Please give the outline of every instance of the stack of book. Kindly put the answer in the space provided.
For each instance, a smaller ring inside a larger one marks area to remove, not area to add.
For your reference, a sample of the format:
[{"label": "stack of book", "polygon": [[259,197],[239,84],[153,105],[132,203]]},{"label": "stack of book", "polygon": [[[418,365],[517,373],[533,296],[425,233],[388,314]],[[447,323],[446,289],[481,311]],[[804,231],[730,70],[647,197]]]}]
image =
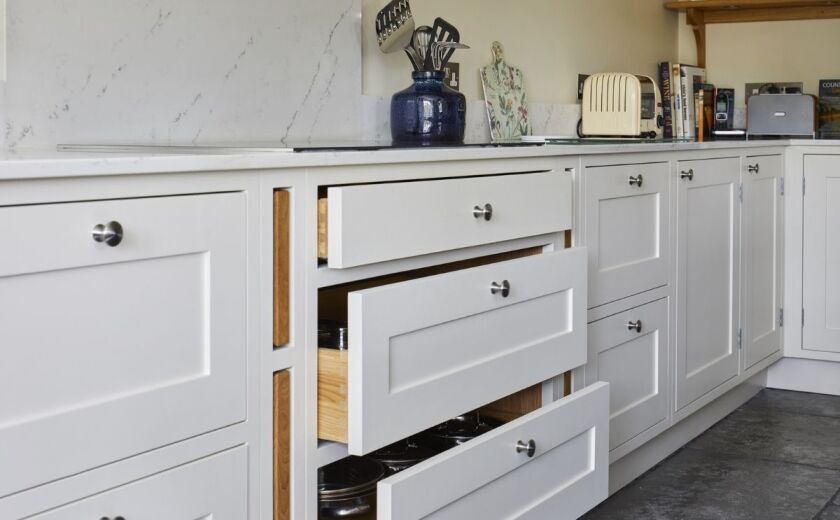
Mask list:
[{"label": "stack of book", "polygon": [[706,73],[705,69],[691,65],[667,62],[661,62],[659,66],[659,79],[662,98],[664,125],[662,137],[680,139],[697,139],[701,140],[707,135],[713,121],[713,110],[715,94],[714,87],[706,82]]}]

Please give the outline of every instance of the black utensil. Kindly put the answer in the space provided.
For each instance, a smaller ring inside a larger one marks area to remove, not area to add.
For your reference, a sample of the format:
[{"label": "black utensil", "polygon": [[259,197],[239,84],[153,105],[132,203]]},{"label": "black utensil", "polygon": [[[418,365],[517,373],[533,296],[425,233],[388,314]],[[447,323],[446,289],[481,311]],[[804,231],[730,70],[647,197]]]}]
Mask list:
[{"label": "black utensil", "polygon": [[[457,28],[438,16],[435,20],[433,26],[433,35],[432,42],[460,42],[460,34]],[[426,58],[424,66],[428,71],[433,69],[431,49]],[[440,62],[448,62],[455,50],[456,49],[449,49]]]}]

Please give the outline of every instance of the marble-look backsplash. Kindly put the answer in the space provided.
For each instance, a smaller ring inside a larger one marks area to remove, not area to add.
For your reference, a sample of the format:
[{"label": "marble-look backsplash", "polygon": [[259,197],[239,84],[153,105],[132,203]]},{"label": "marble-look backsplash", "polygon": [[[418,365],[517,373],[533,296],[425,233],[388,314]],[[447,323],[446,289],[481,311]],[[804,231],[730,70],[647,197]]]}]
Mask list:
[{"label": "marble-look backsplash", "polygon": [[360,134],[361,106],[361,0],[7,0],[7,81],[0,89],[0,106],[5,127],[4,148],[48,147],[61,143],[101,143],[186,144],[242,143],[356,138]]},{"label": "marble-look backsplash", "polygon": [[[577,123],[580,117],[580,106],[576,104],[561,104],[529,103],[529,110],[533,135],[558,136],[576,136]],[[364,96],[362,103],[362,135],[364,139],[383,140],[390,140],[390,98],[374,96]],[[465,133],[465,141],[490,140],[490,129],[484,101],[468,101],[467,108],[467,121]]]}]

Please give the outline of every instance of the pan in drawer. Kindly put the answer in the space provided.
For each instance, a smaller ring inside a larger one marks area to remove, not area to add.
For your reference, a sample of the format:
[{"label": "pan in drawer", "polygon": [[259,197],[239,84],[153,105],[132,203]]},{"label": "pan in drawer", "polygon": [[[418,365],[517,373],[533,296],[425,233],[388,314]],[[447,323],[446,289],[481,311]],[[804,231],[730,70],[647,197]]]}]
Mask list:
[{"label": "pan in drawer", "polygon": [[562,231],[571,228],[572,181],[570,172],[550,172],[409,182],[333,187],[327,189],[327,198],[319,200],[318,252],[321,258],[327,257],[330,268],[348,268],[368,264]]},{"label": "pan in drawer", "polygon": [[378,520],[491,518],[534,518],[571,519],[577,518],[606,498],[608,493],[608,432],[609,384],[597,383],[496,429],[476,439],[443,453],[384,480],[378,484]]},{"label": "pan in drawer", "polygon": [[319,358],[319,438],[348,443],[350,454],[363,455],[443,421],[586,363],[586,250],[577,248],[511,260],[357,291],[339,287],[339,297],[346,294],[349,328],[349,349],[345,354],[323,353]]}]

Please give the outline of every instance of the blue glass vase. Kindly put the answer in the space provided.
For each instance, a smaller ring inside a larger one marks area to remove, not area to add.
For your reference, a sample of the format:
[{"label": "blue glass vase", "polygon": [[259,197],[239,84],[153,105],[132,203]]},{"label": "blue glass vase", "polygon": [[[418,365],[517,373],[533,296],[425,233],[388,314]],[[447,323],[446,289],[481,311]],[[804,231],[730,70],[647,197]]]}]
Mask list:
[{"label": "blue glass vase", "polygon": [[466,120],[466,101],[464,95],[444,84],[444,73],[440,71],[414,71],[412,75],[413,83],[410,87],[393,95],[390,114],[392,138],[394,142],[421,144],[448,143],[463,143]]}]

